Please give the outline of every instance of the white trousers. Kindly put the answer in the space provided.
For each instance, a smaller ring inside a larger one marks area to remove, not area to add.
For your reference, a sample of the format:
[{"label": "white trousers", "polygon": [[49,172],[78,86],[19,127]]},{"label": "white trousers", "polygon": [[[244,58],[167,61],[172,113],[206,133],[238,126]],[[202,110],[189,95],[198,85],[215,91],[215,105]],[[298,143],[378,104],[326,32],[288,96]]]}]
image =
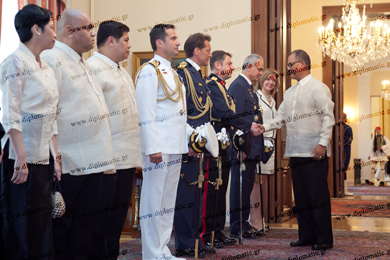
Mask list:
[{"label": "white trousers", "polygon": [[150,157],[142,153],[143,165],[143,183],[141,192],[140,207],[140,219],[142,242],[142,259],[149,260],[163,259],[172,255],[167,245],[170,240],[172,232],[174,213],[178,182],[180,177],[181,161],[182,155],[178,155],[162,154],[163,161],[157,165],[150,162]]},{"label": "white trousers", "polygon": [[[371,175],[372,179],[376,178],[380,180],[384,180],[383,179],[385,175],[385,167],[386,161],[381,161],[374,164],[372,164],[371,167]],[[378,167],[380,167],[381,171],[379,175],[376,175],[377,166]]]}]

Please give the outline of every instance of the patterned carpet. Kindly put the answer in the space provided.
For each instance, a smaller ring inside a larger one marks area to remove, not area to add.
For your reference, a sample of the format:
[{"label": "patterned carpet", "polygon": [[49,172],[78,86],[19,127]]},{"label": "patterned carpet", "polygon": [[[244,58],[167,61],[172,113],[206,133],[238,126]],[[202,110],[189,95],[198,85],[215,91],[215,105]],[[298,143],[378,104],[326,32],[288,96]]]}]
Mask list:
[{"label": "patterned carpet", "polygon": [[386,196],[390,196],[390,187],[384,187],[366,186],[351,186],[353,187],[348,187],[348,191],[354,194],[355,195],[367,195]]},{"label": "patterned carpet", "polygon": [[[334,240],[334,248],[325,251],[322,256],[320,251],[314,251],[309,247],[293,248],[289,246],[289,242],[297,240],[298,236],[298,230],[294,229],[278,228],[273,228],[271,231],[267,232],[266,236],[262,238],[253,240],[249,239],[244,239],[244,244],[217,249],[217,253],[213,255],[209,255],[204,259],[218,259],[222,260],[245,259],[331,259],[338,260],[353,259],[371,255],[376,259],[390,259],[390,233],[376,232],[345,231],[333,230]],[[119,257],[119,259],[142,259],[141,248],[141,239],[121,243],[121,250],[127,250],[128,253]],[[169,248],[174,252],[174,238],[172,238],[169,244]],[[374,256],[380,251],[379,255],[384,255],[379,257]],[[259,251],[258,255],[254,254]]]},{"label": "patterned carpet", "polygon": [[[354,214],[355,211],[363,213],[358,217],[390,217],[390,204],[388,200],[362,200],[340,199],[332,199],[331,202],[332,216],[338,216],[350,214]],[[366,212],[365,208],[368,209],[372,207],[371,212]]]}]

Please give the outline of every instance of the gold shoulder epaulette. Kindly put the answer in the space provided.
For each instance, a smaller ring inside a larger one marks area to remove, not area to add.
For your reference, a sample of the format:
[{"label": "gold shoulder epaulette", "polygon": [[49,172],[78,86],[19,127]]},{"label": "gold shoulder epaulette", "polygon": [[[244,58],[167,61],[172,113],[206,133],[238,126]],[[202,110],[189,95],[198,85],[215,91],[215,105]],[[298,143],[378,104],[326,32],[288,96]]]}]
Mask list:
[{"label": "gold shoulder epaulette", "polygon": [[178,69],[183,69],[187,66],[187,62],[184,61],[179,64]]},{"label": "gold shoulder epaulette", "polygon": [[217,79],[214,75],[212,78],[211,76],[211,80],[217,81]]},{"label": "gold shoulder epaulette", "polygon": [[142,65],[140,67],[137,71],[136,73],[135,86],[137,86],[137,84],[140,73],[145,66],[149,64],[153,65],[156,71],[157,75],[160,75],[161,73],[159,69],[158,68],[159,64],[160,66],[160,62],[157,60],[152,60],[154,61],[150,61],[146,63],[145,63]]},{"label": "gold shoulder epaulette", "polygon": [[157,60],[152,60],[154,61],[150,61],[149,64],[152,64],[156,69],[160,64],[161,63]]}]

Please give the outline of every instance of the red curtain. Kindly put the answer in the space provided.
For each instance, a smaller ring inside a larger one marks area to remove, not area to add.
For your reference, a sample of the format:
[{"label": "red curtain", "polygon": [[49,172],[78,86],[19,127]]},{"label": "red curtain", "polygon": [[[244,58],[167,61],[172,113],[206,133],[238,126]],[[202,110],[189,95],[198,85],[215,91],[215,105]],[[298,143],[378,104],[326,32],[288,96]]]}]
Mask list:
[{"label": "red curtain", "polygon": [[[57,23],[57,17],[65,10],[66,6],[65,1],[67,0],[48,0],[48,7],[47,5],[47,1],[45,0],[41,0],[41,7],[44,8],[48,9],[52,12],[52,16],[54,21],[55,27]],[[36,4],[36,0],[26,0],[28,1],[22,0],[17,0],[18,2],[18,10],[22,9],[26,1],[26,4]],[[2,6],[3,0],[0,0],[0,14],[2,14]],[[0,45],[1,43],[1,28],[2,24],[1,23],[1,18],[0,21]]]}]

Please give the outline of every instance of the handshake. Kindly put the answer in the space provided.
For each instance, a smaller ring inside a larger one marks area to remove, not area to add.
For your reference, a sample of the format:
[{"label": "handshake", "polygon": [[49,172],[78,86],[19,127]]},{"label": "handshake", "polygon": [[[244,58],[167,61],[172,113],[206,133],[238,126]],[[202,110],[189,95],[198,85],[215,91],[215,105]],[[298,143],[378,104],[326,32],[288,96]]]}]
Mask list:
[{"label": "handshake", "polygon": [[251,132],[253,135],[254,136],[258,136],[262,134],[265,130],[264,126],[260,124],[256,124],[255,122],[252,122]]}]

